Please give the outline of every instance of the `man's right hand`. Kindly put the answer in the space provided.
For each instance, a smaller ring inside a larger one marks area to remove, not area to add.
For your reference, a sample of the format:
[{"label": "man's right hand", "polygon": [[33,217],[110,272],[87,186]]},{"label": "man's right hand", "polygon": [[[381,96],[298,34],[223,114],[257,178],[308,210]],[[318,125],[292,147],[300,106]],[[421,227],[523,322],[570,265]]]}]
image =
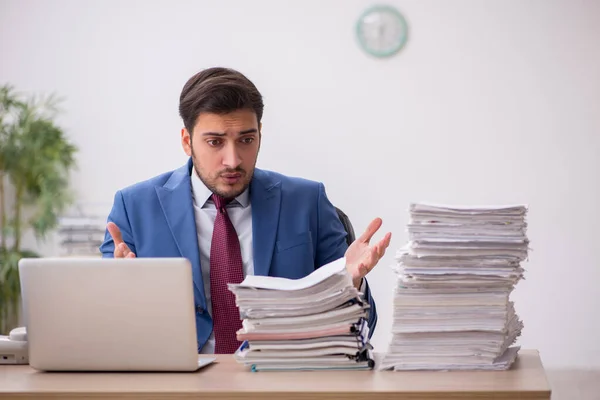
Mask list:
[{"label": "man's right hand", "polygon": [[107,228],[113,240],[115,248],[114,253],[114,258],[134,258],[137,256],[129,248],[125,242],[123,241],[122,236],[120,230],[117,225],[112,222],[107,223]]}]

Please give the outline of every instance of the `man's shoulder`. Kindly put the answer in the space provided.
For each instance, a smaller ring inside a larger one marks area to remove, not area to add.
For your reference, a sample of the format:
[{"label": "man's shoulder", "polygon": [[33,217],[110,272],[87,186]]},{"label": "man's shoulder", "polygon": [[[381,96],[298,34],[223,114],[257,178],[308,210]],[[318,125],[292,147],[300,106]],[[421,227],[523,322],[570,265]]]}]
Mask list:
[{"label": "man's shoulder", "polygon": [[301,177],[286,175],[278,172],[255,168],[255,177],[266,186],[279,185],[282,190],[307,190],[311,191],[318,190],[322,183],[317,181]]},{"label": "man's shoulder", "polygon": [[176,169],[159,174],[147,179],[130,185],[125,187],[120,190],[124,195],[134,195],[143,194],[147,192],[154,192],[157,187],[161,187],[168,186],[170,182],[179,181],[184,178],[185,171],[185,167],[181,167]]}]

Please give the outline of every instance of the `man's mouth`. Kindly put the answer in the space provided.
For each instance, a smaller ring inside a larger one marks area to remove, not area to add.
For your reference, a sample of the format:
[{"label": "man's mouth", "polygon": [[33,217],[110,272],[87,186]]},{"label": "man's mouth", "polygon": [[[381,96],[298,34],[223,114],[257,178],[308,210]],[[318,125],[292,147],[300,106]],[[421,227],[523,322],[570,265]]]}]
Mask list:
[{"label": "man's mouth", "polygon": [[240,173],[223,173],[225,174],[221,174],[221,178],[227,183],[230,184],[234,184],[238,182],[242,178],[242,174]]}]

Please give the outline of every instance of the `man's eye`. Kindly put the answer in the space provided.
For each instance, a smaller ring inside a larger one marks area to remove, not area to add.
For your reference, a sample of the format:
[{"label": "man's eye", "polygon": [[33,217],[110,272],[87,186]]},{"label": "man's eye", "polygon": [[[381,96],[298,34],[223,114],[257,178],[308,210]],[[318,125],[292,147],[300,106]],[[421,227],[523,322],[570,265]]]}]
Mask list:
[{"label": "man's eye", "polygon": [[208,140],[207,142],[210,146],[215,147],[219,145],[220,145],[221,141],[218,139],[210,139],[212,140]]},{"label": "man's eye", "polygon": [[242,142],[246,144],[249,144],[253,142],[254,140],[254,138],[252,137],[248,137],[243,139],[242,138]]}]

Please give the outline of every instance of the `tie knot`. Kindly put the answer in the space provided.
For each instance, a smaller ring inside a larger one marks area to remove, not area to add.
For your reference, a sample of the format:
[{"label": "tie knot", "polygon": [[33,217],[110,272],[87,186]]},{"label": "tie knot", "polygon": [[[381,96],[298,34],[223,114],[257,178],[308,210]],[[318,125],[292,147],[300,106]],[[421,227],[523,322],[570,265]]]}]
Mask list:
[{"label": "tie knot", "polygon": [[216,194],[212,194],[212,199],[214,203],[216,208],[221,211],[224,211],[225,207],[234,199],[227,199],[223,197]]}]

